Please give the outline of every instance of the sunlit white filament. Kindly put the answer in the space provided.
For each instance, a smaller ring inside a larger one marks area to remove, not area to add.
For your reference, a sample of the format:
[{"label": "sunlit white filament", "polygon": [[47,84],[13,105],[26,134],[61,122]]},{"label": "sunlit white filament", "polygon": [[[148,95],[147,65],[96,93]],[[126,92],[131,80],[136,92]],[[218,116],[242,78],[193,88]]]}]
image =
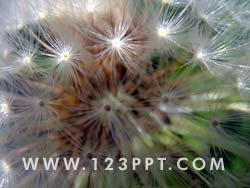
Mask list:
[{"label": "sunlit white filament", "polygon": [[21,23],[17,25],[17,29],[21,30],[24,26],[24,25],[25,24]]},{"label": "sunlit white filament", "polygon": [[65,62],[69,61],[70,57],[70,52],[69,51],[65,51],[61,53],[59,59],[59,63],[64,62]]},{"label": "sunlit white filament", "polygon": [[169,34],[169,30],[168,29],[163,27],[159,27],[157,33],[158,31],[158,35],[163,38],[167,38],[167,37]]},{"label": "sunlit white filament", "polygon": [[162,3],[167,4],[173,3],[171,2],[174,0],[162,0]]},{"label": "sunlit white filament", "polygon": [[44,20],[46,17],[46,13],[42,12],[38,12],[38,14],[37,19],[40,20]]},{"label": "sunlit white filament", "polygon": [[3,161],[1,162],[1,166],[2,168],[4,173],[6,173],[6,174],[10,172],[10,166],[6,163],[8,162]]},{"label": "sunlit white filament", "polygon": [[31,57],[27,56],[25,56],[22,61],[24,64],[30,64],[31,62]]},{"label": "sunlit white filament", "polygon": [[110,42],[112,43],[112,47],[118,50],[120,49],[123,44],[122,40],[119,38],[115,38]]},{"label": "sunlit white filament", "polygon": [[199,60],[204,60],[205,54],[203,52],[199,52],[196,54],[196,58]]},{"label": "sunlit white filament", "polygon": [[6,103],[1,103],[0,106],[0,112],[6,114],[10,113],[9,112],[9,105]]},{"label": "sunlit white filament", "polygon": [[95,11],[97,7],[96,8],[96,3],[91,1],[89,2],[87,2],[86,7],[87,11],[90,13],[96,12]]},{"label": "sunlit white filament", "polygon": [[8,57],[10,53],[8,49],[5,49],[3,52],[3,57],[6,58]]}]

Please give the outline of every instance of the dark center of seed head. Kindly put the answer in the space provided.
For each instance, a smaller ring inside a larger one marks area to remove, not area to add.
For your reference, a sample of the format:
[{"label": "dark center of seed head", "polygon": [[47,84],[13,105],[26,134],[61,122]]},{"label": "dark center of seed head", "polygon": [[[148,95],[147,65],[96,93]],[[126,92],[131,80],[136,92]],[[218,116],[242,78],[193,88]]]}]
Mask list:
[{"label": "dark center of seed head", "polygon": [[169,101],[169,100],[168,96],[164,96],[162,100],[163,100],[164,103],[168,103]]},{"label": "dark center of seed head", "polygon": [[108,104],[104,106],[104,108],[106,111],[110,111],[111,110],[111,106]]},{"label": "dark center of seed head", "polygon": [[216,120],[213,120],[212,123],[213,126],[218,126],[219,124],[220,123]]},{"label": "dark center of seed head", "polygon": [[40,107],[44,107],[45,105],[44,101],[39,101],[39,105]]},{"label": "dark center of seed head", "polygon": [[92,159],[93,158],[93,154],[91,153],[87,153],[87,157],[88,159]]}]

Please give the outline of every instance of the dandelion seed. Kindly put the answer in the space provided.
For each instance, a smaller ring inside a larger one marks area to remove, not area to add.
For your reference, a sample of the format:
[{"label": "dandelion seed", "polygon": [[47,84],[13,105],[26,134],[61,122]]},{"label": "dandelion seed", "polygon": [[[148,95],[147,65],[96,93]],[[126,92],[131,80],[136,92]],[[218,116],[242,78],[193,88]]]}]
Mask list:
[{"label": "dandelion seed", "polygon": [[228,17],[229,19],[229,14],[227,9],[234,4],[234,1],[230,1],[218,0],[220,1],[214,0],[205,0],[201,1],[197,0],[192,0],[191,2],[194,10],[196,14],[201,19],[206,23],[212,27],[217,31],[226,27],[231,26],[227,24],[229,23],[229,22]]},{"label": "dandelion seed", "polygon": [[[83,67],[90,63],[90,55],[84,51],[80,40],[77,39],[78,35],[74,34],[73,28],[69,27],[66,32],[62,32],[61,28],[54,24],[50,27],[50,31],[45,28],[41,31],[45,38],[45,42],[39,40],[39,42],[46,50],[41,52],[41,56],[42,54],[47,59],[48,67],[46,73],[50,75],[51,77],[46,76],[49,80],[52,77],[56,78],[54,80],[57,84],[61,84],[65,87],[69,89],[73,87],[77,87],[77,88],[81,89],[81,85],[79,80],[86,75],[86,73]],[[62,23],[58,23],[59,25]]]},{"label": "dandelion seed", "polygon": [[[57,94],[52,91],[48,91],[50,90],[45,86],[39,87],[36,83],[23,81],[22,85],[26,88],[22,90],[24,96],[18,96],[14,97],[14,100],[13,105],[15,108],[15,115],[14,117],[17,122],[19,126],[27,123],[27,119],[28,120],[32,127],[33,122],[37,124],[35,125],[38,127],[47,123],[54,120],[57,115],[56,112],[55,108],[50,104],[56,98]],[[41,87],[45,87],[45,91],[41,89],[43,88]],[[55,106],[57,103],[55,100],[54,102]]]},{"label": "dandelion seed", "polygon": [[[123,12],[116,12],[114,8],[110,14],[105,14],[105,20],[101,23],[97,25],[90,23],[88,28],[84,27],[80,27],[79,29],[85,37],[86,39],[87,48],[91,54],[95,55],[98,60],[104,62],[110,58],[109,62],[112,67],[115,63],[119,63],[125,66],[134,71],[138,71],[140,65],[139,64],[147,58],[145,51],[149,51],[150,49],[147,44],[149,43],[146,28],[143,24],[136,20],[132,20],[132,18],[129,12],[124,11],[127,6],[122,3],[117,5],[122,7]],[[135,14],[133,11],[131,14]]]},{"label": "dandelion seed", "polygon": [[185,42],[184,38],[185,34],[188,30],[188,29],[192,27],[194,23],[194,19],[193,18],[189,16],[191,9],[189,4],[188,4],[183,7],[185,8],[181,8],[178,6],[168,6],[164,8],[160,7],[158,7],[159,11],[152,10],[152,24],[154,27],[154,32],[156,32],[159,38],[155,41],[156,43],[156,47],[161,50],[161,52],[167,53],[174,54],[177,48],[181,48],[187,50],[187,45]]},{"label": "dandelion seed", "polygon": [[193,46],[194,55],[195,59],[201,61],[205,67],[213,73],[217,74],[219,72],[218,69],[223,69],[225,71],[231,68],[241,66],[231,63],[230,61],[237,53],[241,53],[241,49],[248,44],[248,42],[239,38],[242,38],[241,33],[238,35],[227,28],[215,34],[210,31],[206,31],[206,27],[204,27],[191,34],[192,38],[191,42]]}]

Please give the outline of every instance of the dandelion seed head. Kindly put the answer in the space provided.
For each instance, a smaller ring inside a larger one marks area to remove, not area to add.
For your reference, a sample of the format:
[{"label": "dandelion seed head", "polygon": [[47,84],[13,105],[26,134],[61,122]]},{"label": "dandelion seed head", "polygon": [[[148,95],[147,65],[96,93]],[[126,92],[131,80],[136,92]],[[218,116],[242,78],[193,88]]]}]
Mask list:
[{"label": "dandelion seed head", "polygon": [[[217,65],[225,68],[228,62],[238,49],[245,45],[240,41],[247,41],[249,33],[245,32],[239,36],[234,28],[226,33],[220,26],[231,25],[230,11],[224,11],[224,0],[167,0],[147,1],[120,0],[114,1],[86,0],[82,1],[74,0],[67,1],[63,0],[38,0],[38,3],[31,0],[24,0],[25,4],[14,8],[18,13],[13,16],[18,18],[9,20],[5,17],[11,29],[0,33],[5,39],[0,51],[10,57],[5,59],[1,57],[0,73],[0,86],[7,94],[0,98],[0,118],[1,134],[7,133],[8,143],[17,143],[16,147],[5,146],[12,151],[6,156],[13,156],[13,162],[9,161],[11,166],[0,160],[0,188],[5,188],[11,182],[9,178],[19,171],[19,160],[24,156],[37,154],[39,156],[81,157],[80,164],[87,164],[88,173],[83,176],[79,171],[48,173],[42,169],[35,175],[29,171],[20,174],[26,185],[17,187],[71,187],[78,184],[78,179],[88,178],[88,186],[107,187],[104,182],[113,182],[112,175],[103,173],[103,160],[97,164],[101,171],[92,173],[89,167],[93,166],[90,162],[92,157],[111,157],[115,160],[119,157],[129,157],[151,153],[166,152],[173,157],[182,156],[187,152],[192,158],[203,151],[204,157],[210,157],[211,146],[222,150],[227,149],[234,154],[238,154],[238,140],[228,139],[223,135],[215,139],[211,139],[211,135],[220,135],[216,132],[211,132],[206,129],[216,130],[223,121],[212,118],[202,117],[208,115],[215,110],[206,111],[206,105],[223,105],[222,111],[231,107],[226,103],[232,98],[225,100],[231,93],[218,98],[214,89],[223,88],[225,78],[219,81],[211,75],[210,67]],[[151,186],[151,180],[163,187],[169,186],[167,176],[155,172],[153,167],[149,172],[145,171],[142,176],[137,176],[141,171],[125,173],[124,180],[128,179],[143,187],[145,183]],[[193,177],[193,171],[178,172],[177,182],[182,178],[181,185],[190,187],[188,179]],[[233,79],[233,86],[249,92],[249,78],[237,82]],[[198,173],[196,177],[201,183],[200,187],[209,182],[213,188],[213,173],[205,178]],[[208,71],[200,70],[196,64],[186,69],[191,60],[207,65]],[[203,147],[188,147],[201,138]],[[122,188],[121,182],[116,180],[113,185]],[[98,185],[92,182],[94,178],[99,178]],[[198,119],[202,118],[201,124],[214,126],[200,126]],[[0,145],[5,145],[5,139],[1,139]],[[249,152],[241,145],[243,156],[245,151]],[[12,47],[10,51],[4,51],[8,46]],[[210,142],[219,142],[222,138],[222,142],[217,145]],[[240,65],[229,66],[241,69]],[[229,79],[225,85],[229,88]],[[157,178],[150,177],[157,173]],[[5,69],[11,72],[5,74]],[[231,151],[231,146],[237,148]],[[63,163],[59,163],[60,170]],[[29,19],[27,15],[33,15]],[[235,130],[229,134],[235,134]],[[235,144],[229,144],[232,140]],[[237,100],[241,97],[235,96]]]}]

